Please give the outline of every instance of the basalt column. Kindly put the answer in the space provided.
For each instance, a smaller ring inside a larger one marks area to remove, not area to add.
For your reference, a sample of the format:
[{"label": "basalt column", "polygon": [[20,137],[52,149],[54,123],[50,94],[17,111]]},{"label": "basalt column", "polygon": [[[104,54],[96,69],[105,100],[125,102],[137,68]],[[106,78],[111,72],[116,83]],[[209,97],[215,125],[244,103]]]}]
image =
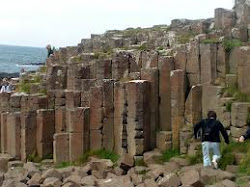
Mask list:
[{"label": "basalt column", "polygon": [[55,132],[55,111],[52,109],[48,110],[44,109],[39,109],[41,110],[37,110],[37,153],[40,158],[42,158],[53,153],[53,136]]},{"label": "basalt column", "polygon": [[127,124],[127,132],[128,154],[131,156],[142,156],[144,152],[150,150],[151,144],[151,129],[150,119],[151,115],[150,96],[151,88],[149,82],[144,80],[134,80],[136,81],[131,81],[126,84],[127,100],[128,109]]},{"label": "basalt column", "polygon": [[179,134],[180,136],[180,131],[184,124],[184,107],[185,103],[186,83],[186,76],[185,71],[181,70],[174,70],[172,71],[171,72],[171,114],[172,134],[172,139],[173,147],[178,148],[180,144],[180,139]]}]

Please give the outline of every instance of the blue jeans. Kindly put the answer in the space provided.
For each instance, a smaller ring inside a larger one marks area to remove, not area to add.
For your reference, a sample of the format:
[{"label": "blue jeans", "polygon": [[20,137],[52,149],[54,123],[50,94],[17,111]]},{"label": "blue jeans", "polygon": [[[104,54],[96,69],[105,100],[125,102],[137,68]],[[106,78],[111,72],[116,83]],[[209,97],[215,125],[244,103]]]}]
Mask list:
[{"label": "blue jeans", "polygon": [[205,141],[207,142],[202,142],[202,146],[203,160],[203,164],[206,168],[206,166],[211,166],[210,150],[212,150],[213,156],[212,161],[216,161],[217,162],[220,158],[221,156],[219,148],[219,143],[217,142],[211,142]]}]

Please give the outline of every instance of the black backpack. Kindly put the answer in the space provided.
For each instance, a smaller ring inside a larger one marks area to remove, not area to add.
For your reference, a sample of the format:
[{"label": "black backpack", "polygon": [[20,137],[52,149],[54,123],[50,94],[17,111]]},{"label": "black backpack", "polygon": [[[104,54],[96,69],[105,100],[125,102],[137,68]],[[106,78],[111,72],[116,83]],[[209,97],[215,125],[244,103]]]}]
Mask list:
[{"label": "black backpack", "polygon": [[207,122],[209,121],[205,120],[204,119],[205,126],[203,130],[203,134],[202,132],[203,137],[209,137],[210,136],[214,126],[215,125],[217,121],[215,120],[210,126]]}]

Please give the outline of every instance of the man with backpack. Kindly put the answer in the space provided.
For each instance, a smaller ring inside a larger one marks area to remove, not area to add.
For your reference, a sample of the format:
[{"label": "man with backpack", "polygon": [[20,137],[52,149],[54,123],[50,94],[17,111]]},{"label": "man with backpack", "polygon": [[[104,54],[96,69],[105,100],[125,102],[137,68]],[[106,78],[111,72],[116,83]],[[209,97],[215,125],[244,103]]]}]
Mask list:
[{"label": "man with backpack", "polygon": [[[209,111],[207,115],[207,119],[202,120],[194,126],[194,135],[196,140],[197,138],[197,132],[201,129],[202,150],[203,156],[203,164],[205,167],[213,165],[216,170],[218,167],[218,160],[219,160],[221,156],[219,148],[219,145],[221,141],[220,138],[220,133],[221,133],[226,143],[229,144],[229,138],[227,133],[225,129],[221,123],[217,119],[216,121],[217,116],[215,112],[213,111]],[[211,163],[210,154],[210,150],[212,151],[213,155],[212,161]]]}]

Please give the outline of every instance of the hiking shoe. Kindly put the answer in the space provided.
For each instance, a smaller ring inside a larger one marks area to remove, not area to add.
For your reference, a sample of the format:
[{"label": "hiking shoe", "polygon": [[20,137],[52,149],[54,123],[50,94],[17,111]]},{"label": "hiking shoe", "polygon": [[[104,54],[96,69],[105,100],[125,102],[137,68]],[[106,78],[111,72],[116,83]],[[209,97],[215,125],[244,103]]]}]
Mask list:
[{"label": "hiking shoe", "polygon": [[212,162],[214,169],[218,169],[218,164],[216,160],[213,160]]}]

